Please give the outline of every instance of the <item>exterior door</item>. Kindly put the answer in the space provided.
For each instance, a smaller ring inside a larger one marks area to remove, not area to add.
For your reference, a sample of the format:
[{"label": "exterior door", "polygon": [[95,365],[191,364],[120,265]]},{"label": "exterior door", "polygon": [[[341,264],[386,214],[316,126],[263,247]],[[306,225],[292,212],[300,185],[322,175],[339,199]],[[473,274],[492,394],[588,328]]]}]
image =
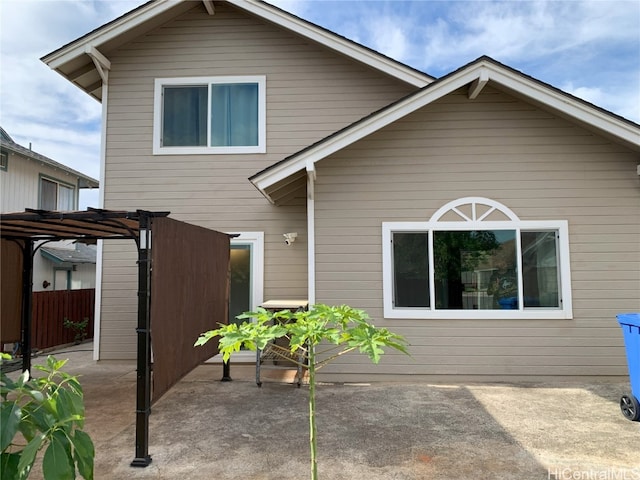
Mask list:
[{"label": "exterior door", "polygon": [[[263,232],[244,232],[231,240],[230,251],[230,281],[229,304],[229,323],[242,323],[234,317],[244,312],[254,310],[263,303],[264,237]],[[242,361],[245,356],[247,361],[256,361],[254,352],[245,351],[234,355],[235,361]]]}]

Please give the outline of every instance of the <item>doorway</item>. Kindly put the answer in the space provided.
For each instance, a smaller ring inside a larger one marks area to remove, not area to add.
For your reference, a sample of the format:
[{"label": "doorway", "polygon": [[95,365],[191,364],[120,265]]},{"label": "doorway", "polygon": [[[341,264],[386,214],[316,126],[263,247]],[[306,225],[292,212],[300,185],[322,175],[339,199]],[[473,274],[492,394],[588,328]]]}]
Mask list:
[{"label": "doorway", "polygon": [[[228,323],[242,323],[234,317],[244,312],[254,310],[263,303],[264,239],[264,232],[243,232],[231,240],[230,251],[230,277],[229,310]],[[245,355],[254,362],[254,352],[243,351],[233,355],[237,358]]]}]

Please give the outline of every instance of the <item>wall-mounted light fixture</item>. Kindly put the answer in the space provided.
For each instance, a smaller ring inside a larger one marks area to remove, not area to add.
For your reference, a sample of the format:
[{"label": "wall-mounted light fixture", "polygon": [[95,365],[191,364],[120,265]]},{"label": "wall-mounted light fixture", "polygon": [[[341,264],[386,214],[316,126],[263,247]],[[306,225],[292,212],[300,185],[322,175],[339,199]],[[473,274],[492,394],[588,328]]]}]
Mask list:
[{"label": "wall-mounted light fixture", "polygon": [[289,232],[291,233],[287,233],[283,234],[283,235],[285,239],[285,243],[286,245],[290,245],[295,242],[296,239],[298,234],[296,233],[298,232]]}]

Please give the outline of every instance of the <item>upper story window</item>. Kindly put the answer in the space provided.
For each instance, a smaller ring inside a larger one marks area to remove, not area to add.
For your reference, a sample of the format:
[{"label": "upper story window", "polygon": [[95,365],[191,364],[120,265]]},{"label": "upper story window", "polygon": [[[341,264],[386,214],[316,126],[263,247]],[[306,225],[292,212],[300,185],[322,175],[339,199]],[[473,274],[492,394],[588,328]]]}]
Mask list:
[{"label": "upper story window", "polygon": [[43,210],[56,211],[70,211],[74,210],[75,200],[75,187],[47,177],[40,177],[40,203],[39,208]]},{"label": "upper story window", "polygon": [[201,77],[156,79],[154,97],[154,129],[153,150],[154,154],[213,154],[217,153],[232,154],[262,153],[266,151],[265,141],[266,93],[266,76],[243,76],[241,77]]},{"label": "upper story window", "polygon": [[485,198],[470,197],[451,202],[443,207],[427,222],[383,222],[383,277],[385,318],[470,318],[474,319],[511,318],[572,318],[569,258],[568,225],[566,221],[522,221],[510,210],[497,202]]},{"label": "upper story window", "polygon": [[4,151],[0,151],[0,170],[5,171],[7,171],[8,167],[8,152]]}]

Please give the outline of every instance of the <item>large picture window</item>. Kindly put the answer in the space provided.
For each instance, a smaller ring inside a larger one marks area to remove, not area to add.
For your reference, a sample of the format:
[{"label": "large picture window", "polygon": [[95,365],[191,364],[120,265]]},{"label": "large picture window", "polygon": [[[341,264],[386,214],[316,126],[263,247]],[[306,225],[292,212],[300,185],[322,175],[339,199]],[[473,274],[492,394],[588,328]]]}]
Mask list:
[{"label": "large picture window", "polygon": [[265,77],[261,76],[251,77],[230,77],[157,79],[155,85],[154,128],[154,154],[241,153],[265,153]]},{"label": "large picture window", "polygon": [[[509,209],[491,200],[473,197],[459,200],[440,209],[429,222],[383,222],[383,260],[385,317],[392,318],[571,318],[569,251],[567,235],[568,225],[566,221],[520,221]],[[463,205],[469,210],[466,214]]]}]

